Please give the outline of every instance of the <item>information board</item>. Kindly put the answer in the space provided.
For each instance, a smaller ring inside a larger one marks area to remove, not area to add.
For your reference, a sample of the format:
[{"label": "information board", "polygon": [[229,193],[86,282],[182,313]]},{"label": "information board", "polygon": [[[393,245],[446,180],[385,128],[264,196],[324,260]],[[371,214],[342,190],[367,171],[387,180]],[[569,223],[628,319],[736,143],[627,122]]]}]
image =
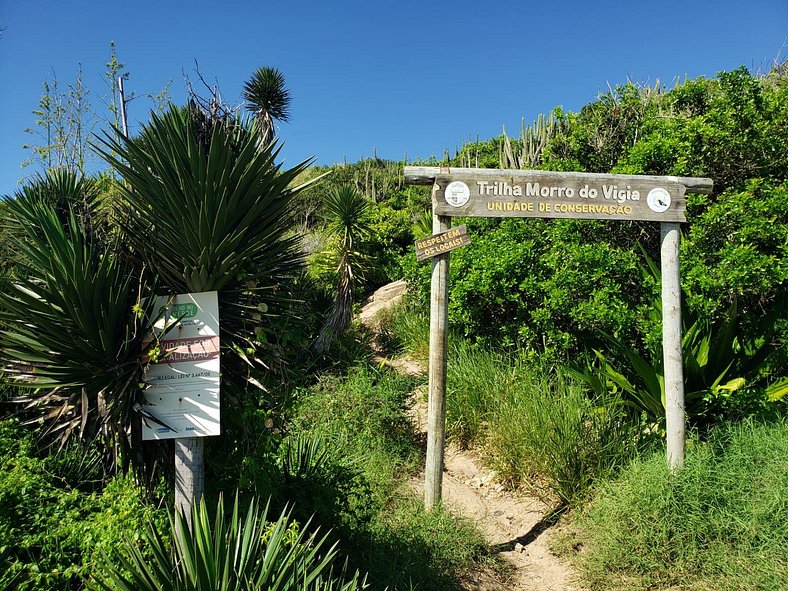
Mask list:
[{"label": "information board", "polygon": [[145,374],[144,406],[141,410],[143,417],[143,440],[169,439],[220,435],[220,353],[218,293],[207,292],[158,297],[154,313],[157,317],[162,309],[166,308],[154,327],[154,334],[161,337]]},{"label": "information board", "polygon": [[685,222],[685,187],[676,180],[666,177],[580,173],[564,173],[541,171],[479,171],[472,173],[436,174],[434,189],[434,212],[438,215],[457,217],[518,217],[596,219],[631,221]]}]

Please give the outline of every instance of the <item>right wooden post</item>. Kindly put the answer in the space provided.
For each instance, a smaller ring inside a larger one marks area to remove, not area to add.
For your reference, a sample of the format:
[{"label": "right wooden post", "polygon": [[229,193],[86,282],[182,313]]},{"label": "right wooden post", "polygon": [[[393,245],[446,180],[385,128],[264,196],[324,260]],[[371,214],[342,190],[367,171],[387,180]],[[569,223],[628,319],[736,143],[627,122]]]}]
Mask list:
[{"label": "right wooden post", "polygon": [[685,417],[681,323],[681,297],[679,261],[680,227],[678,223],[661,222],[661,258],[664,386],[665,396],[667,458],[668,467],[673,471],[681,467],[684,461],[685,447]]}]

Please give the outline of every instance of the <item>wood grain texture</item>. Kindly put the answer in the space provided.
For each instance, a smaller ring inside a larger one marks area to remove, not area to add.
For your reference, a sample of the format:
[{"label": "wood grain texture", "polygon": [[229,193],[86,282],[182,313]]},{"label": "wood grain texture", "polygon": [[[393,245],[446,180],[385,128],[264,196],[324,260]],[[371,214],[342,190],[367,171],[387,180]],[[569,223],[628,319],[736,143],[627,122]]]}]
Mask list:
[{"label": "wood grain texture", "polygon": [[416,240],[414,244],[416,251],[416,257],[418,261],[424,260],[453,250],[460,247],[469,245],[471,240],[467,233],[467,225],[460,225],[448,231],[433,235],[427,238]]},{"label": "wood grain texture", "polygon": [[[474,175],[453,173],[436,175],[433,193],[433,206],[439,215],[454,217],[514,217],[600,219],[630,221],[685,222],[685,187],[678,183],[663,179],[656,180],[630,175],[594,175],[575,173],[535,172],[528,174],[512,174],[508,171],[497,171],[497,174]],[[664,212],[654,209],[657,199],[669,204]],[[648,197],[656,190],[654,201]]]},{"label": "wood grain texture", "polygon": [[662,312],[663,330],[663,358],[666,426],[667,462],[671,471],[677,470],[683,465],[685,452],[685,395],[684,391],[681,322],[681,296],[679,262],[680,226],[675,223],[662,223],[661,229]]},{"label": "wood grain texture", "polygon": [[[425,488],[424,492],[425,508],[429,511],[441,502],[445,447],[445,408],[447,365],[448,310],[449,284],[449,253],[432,258],[432,270],[430,316],[428,426],[425,468]],[[449,231],[451,219],[445,216],[439,216],[433,213],[433,233],[438,234]]]},{"label": "wood grain texture", "polygon": [[[404,178],[406,184],[425,185],[432,185],[437,175],[443,173],[452,175],[456,174],[483,177],[490,175],[494,176],[503,173],[510,174],[516,177],[526,177],[532,174],[541,174],[546,171],[482,169],[453,167],[421,166],[404,166]],[[582,175],[599,179],[608,178],[612,176],[642,179],[647,182],[672,182],[683,185],[688,193],[711,194],[713,187],[713,182],[710,178],[697,177],[662,176],[644,175],[615,175],[591,173],[581,173],[561,172],[556,174],[568,177],[575,175]]]}]

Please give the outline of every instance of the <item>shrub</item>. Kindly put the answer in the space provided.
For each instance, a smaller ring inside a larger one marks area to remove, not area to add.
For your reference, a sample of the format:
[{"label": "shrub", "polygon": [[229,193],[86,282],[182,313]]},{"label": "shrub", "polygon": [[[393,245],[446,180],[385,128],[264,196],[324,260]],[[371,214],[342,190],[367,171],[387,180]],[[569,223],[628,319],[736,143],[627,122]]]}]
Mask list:
[{"label": "shrub", "polygon": [[155,524],[149,522],[142,532],[142,550],[132,537],[116,555],[104,555],[100,570],[88,581],[88,588],[97,591],[138,591],[168,589],[175,591],[199,591],[217,589],[229,591],[250,591],[264,588],[271,591],[327,591],[331,589],[354,591],[366,587],[358,574],[346,583],[333,577],[332,564],[337,555],[336,546],[327,547],[327,535],[308,534],[285,511],[276,519],[268,520],[268,506],[261,510],[253,499],[245,511],[239,510],[239,500],[237,496],[230,517],[225,516],[223,502],[220,498],[212,525],[204,498],[192,508],[192,523],[190,528],[178,512],[168,528],[173,535],[171,550],[167,538]]},{"label": "shrub", "polygon": [[458,577],[476,566],[483,555],[484,545],[481,535],[467,522],[439,509],[428,513],[423,510],[421,501],[412,497],[406,478],[416,471],[420,457],[419,439],[414,433],[405,411],[417,381],[378,367],[358,366],[350,369],[345,378],[326,376],[314,387],[300,390],[289,433],[279,451],[276,467],[268,470],[258,468],[264,458],[256,459],[258,469],[248,464],[247,475],[252,475],[260,493],[272,492],[274,501],[280,504],[295,499],[294,514],[301,520],[313,515],[313,522],[332,529],[353,568],[368,572],[370,584],[375,589],[428,589],[438,591],[456,589]]},{"label": "shrub", "polygon": [[[30,436],[13,420],[0,422],[0,538],[10,551],[6,559],[8,576],[15,576],[15,590],[80,589],[82,578],[93,570],[101,552],[117,546],[128,533],[137,531],[147,519],[162,522],[163,513],[143,503],[133,480],[127,476],[117,476],[102,489],[90,492],[81,489],[96,489],[95,481],[80,482],[80,471],[72,468],[81,465],[75,449],[68,450],[65,455],[40,457]],[[71,478],[61,469],[70,466]]]}]

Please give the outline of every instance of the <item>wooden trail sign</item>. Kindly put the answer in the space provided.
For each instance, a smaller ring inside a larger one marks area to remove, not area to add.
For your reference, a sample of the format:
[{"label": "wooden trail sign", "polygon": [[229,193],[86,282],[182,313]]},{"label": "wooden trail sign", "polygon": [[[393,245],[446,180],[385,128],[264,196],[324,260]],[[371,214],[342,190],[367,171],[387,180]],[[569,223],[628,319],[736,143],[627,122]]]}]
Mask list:
[{"label": "wooden trail sign", "polygon": [[[405,184],[433,185],[433,239],[451,234],[451,217],[517,217],[595,219],[661,222],[661,241],[663,352],[666,407],[667,463],[672,470],[683,465],[685,426],[681,332],[679,266],[679,224],[685,221],[685,192],[710,194],[714,183],[708,178],[634,175],[620,175],[539,171],[405,166]],[[425,470],[425,507],[430,509],[440,502],[441,494],[445,436],[445,413],[449,248],[432,254],[432,280],[430,314],[430,343],[427,454]]]},{"label": "wooden trail sign", "polygon": [[467,234],[467,227],[463,224],[448,231],[433,235],[429,237],[415,241],[416,255],[418,261],[440,255],[460,247],[469,245],[471,242],[470,238]]},{"label": "wooden trail sign", "polygon": [[685,187],[669,177],[648,177],[531,171],[500,171],[499,174],[474,175],[465,173],[440,174],[435,177],[435,211],[438,215],[471,217],[520,217],[629,220],[671,222],[685,222]]}]

